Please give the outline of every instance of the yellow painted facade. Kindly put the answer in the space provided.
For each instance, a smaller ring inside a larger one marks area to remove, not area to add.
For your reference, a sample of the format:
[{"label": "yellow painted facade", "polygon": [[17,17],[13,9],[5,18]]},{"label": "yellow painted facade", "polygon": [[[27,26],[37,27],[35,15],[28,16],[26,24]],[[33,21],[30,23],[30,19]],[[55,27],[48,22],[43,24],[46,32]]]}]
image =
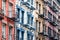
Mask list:
[{"label": "yellow painted facade", "polygon": [[[34,20],[36,22],[37,21],[37,25],[36,25],[36,34],[35,35],[36,35],[36,40],[45,40],[44,37],[42,34],[39,34],[39,31],[41,33],[43,32],[43,24],[44,24],[44,19],[43,18],[39,17],[40,14],[43,14],[43,2],[41,0],[36,0],[36,7],[38,7],[38,9],[36,8],[36,10],[34,11]],[[40,6],[39,6],[40,5]],[[40,8],[40,9],[39,8]],[[40,11],[40,12],[39,12]],[[39,26],[40,25],[40,26]]]}]

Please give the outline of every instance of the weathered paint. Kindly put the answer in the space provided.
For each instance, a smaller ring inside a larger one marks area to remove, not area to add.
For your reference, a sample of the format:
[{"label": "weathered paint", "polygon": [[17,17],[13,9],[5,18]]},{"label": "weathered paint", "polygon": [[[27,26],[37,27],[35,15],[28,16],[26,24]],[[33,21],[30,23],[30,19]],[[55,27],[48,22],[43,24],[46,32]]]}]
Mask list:
[{"label": "weathered paint", "polygon": [[[12,28],[12,40],[14,40],[14,21],[10,20],[12,19],[7,18],[8,14],[8,13],[9,1],[8,3],[9,0],[6,0],[6,15],[4,15],[4,19],[3,19],[6,23],[6,40],[9,40],[8,35],[9,37],[9,28],[8,23],[12,24],[13,25]],[[0,19],[0,40],[2,40],[2,21]],[[13,15],[15,12],[15,0],[11,0],[10,1],[13,5],[12,9],[13,11]],[[0,0],[0,9],[2,9],[2,0]],[[4,23],[4,22],[3,21],[3,23]]]}]

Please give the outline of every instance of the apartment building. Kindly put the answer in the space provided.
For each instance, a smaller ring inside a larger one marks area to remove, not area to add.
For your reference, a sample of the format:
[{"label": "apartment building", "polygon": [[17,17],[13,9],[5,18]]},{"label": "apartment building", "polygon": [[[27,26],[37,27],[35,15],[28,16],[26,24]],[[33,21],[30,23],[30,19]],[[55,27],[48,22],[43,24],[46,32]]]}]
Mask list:
[{"label": "apartment building", "polygon": [[[35,23],[36,25],[35,25],[36,26],[35,36],[36,38],[35,38],[36,40],[45,40],[45,37],[48,36],[46,35],[47,34],[45,31],[47,31],[45,30],[46,29],[46,26],[45,26],[45,20],[46,20],[45,15],[46,12],[45,11],[47,10],[44,8],[44,5],[42,0],[36,0],[36,10],[34,11],[34,20],[35,20]],[[46,33],[46,34],[45,33]],[[44,35],[45,35],[45,36]]]},{"label": "apartment building", "polygon": [[58,35],[59,40],[60,40],[60,13],[59,11],[58,18],[58,29],[59,37]]},{"label": "apartment building", "polygon": [[15,25],[16,29],[15,27],[16,31],[15,34],[16,32],[16,40],[35,40],[35,32],[34,19],[33,10],[35,10],[35,0],[16,0],[16,11],[17,17],[16,18]]},{"label": "apartment building", "polygon": [[14,24],[15,14],[15,10],[14,12],[15,8],[15,0],[0,0],[0,20],[1,18],[0,25],[0,40],[14,40]]},{"label": "apartment building", "polygon": [[0,40],[60,40],[60,0],[0,0]]},{"label": "apartment building", "polygon": [[45,7],[47,10],[46,17],[47,15],[47,21],[45,21],[45,25],[47,26],[47,29],[48,37],[45,39],[50,40],[59,40],[58,35],[59,37],[58,28],[58,15],[57,15],[59,11],[59,7],[58,0],[43,0],[43,2],[45,6]]}]

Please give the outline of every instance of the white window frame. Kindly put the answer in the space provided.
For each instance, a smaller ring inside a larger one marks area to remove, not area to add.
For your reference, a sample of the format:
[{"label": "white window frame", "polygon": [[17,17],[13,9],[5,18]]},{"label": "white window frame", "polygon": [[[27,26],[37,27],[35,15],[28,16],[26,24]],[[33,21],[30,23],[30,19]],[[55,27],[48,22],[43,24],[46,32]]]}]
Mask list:
[{"label": "white window frame", "polygon": [[2,0],[2,7],[4,15],[6,15],[6,2],[5,2]]},{"label": "white window frame", "polygon": [[2,26],[2,37],[5,38],[6,36],[6,24],[3,23]]},{"label": "white window frame", "polygon": [[10,28],[11,26],[11,30],[9,27],[9,40],[12,40],[12,26],[9,25]]}]

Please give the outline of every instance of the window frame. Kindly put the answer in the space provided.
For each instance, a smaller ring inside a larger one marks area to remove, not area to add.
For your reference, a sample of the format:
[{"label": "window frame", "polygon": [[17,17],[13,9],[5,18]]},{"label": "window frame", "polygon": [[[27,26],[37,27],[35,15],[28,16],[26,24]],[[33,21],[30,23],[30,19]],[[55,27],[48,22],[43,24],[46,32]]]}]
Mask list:
[{"label": "window frame", "polygon": [[36,9],[38,9],[38,2],[36,2]]},{"label": "window frame", "polygon": [[36,32],[37,30],[38,24],[38,20],[36,20]]},{"label": "window frame", "polygon": [[41,22],[39,22],[39,32],[40,30],[40,26]]},{"label": "window frame", "polygon": [[13,26],[9,25],[9,40],[12,40],[12,27]]},{"label": "window frame", "polygon": [[2,5],[3,3],[2,8],[5,16],[6,14],[6,2],[5,2],[2,0]]},{"label": "window frame", "polygon": [[48,27],[48,35],[51,36],[51,29],[52,28]]},{"label": "window frame", "polygon": [[[6,24],[4,22],[2,25],[2,37],[5,38],[6,36]],[[4,26],[4,31],[3,29]]]},{"label": "window frame", "polygon": [[48,16],[49,20],[53,21],[52,20],[52,16],[51,12],[48,11]]}]

